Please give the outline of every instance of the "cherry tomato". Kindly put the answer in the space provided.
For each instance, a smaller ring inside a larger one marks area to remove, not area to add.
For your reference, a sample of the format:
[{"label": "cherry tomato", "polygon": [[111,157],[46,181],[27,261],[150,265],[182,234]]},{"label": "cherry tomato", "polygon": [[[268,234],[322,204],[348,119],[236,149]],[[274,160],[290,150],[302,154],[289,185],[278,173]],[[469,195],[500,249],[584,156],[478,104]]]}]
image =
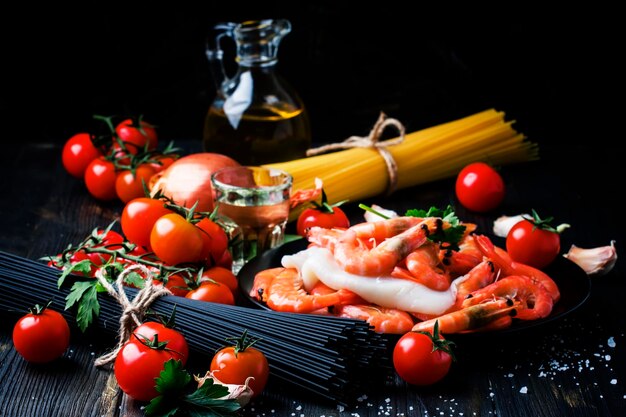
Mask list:
[{"label": "cherry tomato", "polygon": [[130,153],[135,154],[143,149],[148,142],[148,150],[153,150],[157,148],[158,141],[156,131],[152,125],[144,121],[137,122],[130,119],[126,119],[118,124],[115,129],[118,136],[125,144]]},{"label": "cherry tomato", "polygon": [[215,222],[208,218],[204,218],[197,223],[196,222],[196,227],[201,231],[201,235],[204,243],[203,246],[203,259],[209,259],[208,265],[214,265],[223,255],[224,251],[226,251],[228,247],[228,237],[223,229]]},{"label": "cherry tomato", "polygon": [[133,333],[140,337],[142,336],[149,340],[153,340],[155,334],[158,334],[158,340],[161,342],[167,342],[167,348],[179,354],[181,362],[185,365],[187,361],[189,353],[188,345],[186,340],[180,332],[161,323],[155,322],[144,322],[135,329]]},{"label": "cherry tomato", "polygon": [[393,355],[393,362],[395,370],[402,379],[410,384],[423,386],[434,384],[446,376],[449,371],[453,357],[449,347],[450,342],[447,341],[439,334],[437,324],[432,335],[431,333],[411,332],[407,333],[400,338],[394,348]]},{"label": "cherry tomato", "polygon": [[217,282],[202,281],[196,289],[193,289],[187,293],[185,297],[189,299],[211,302],[230,305],[234,305],[234,296],[230,289],[224,284]]},{"label": "cherry tomato", "polygon": [[[173,274],[168,277],[166,282],[165,287],[170,290],[172,294],[176,296],[185,297],[189,291],[188,284],[182,276],[178,274]],[[154,285],[162,285],[162,282],[158,280],[153,280]]]},{"label": "cherry tomato", "polygon": [[121,219],[121,227],[124,234],[129,241],[137,245],[146,247],[150,247],[150,235],[155,222],[161,217],[166,214],[170,214],[173,212],[166,208],[163,201],[145,197],[141,197],[132,200],[127,203],[122,212]]},{"label": "cherry tomato", "polygon": [[553,218],[549,218],[544,220],[540,219],[536,212],[533,210],[534,220],[523,220],[514,225],[509,232],[506,238],[506,245],[507,251],[514,261],[541,269],[550,264],[560,252],[560,236],[558,230],[561,226],[555,230],[548,224]]},{"label": "cherry tomato", "polygon": [[155,222],[150,235],[150,245],[155,254],[162,260],[168,264],[173,265],[188,262],[199,262],[202,258],[202,253],[204,242],[200,231],[197,227],[190,223],[183,217],[175,213],[170,213],[161,217]]},{"label": "cherry tomato", "polygon": [[332,207],[332,213],[329,209],[315,208],[307,208],[299,215],[296,228],[299,235],[306,237],[306,231],[310,228],[316,226],[326,228],[347,228],[351,226],[349,220],[343,211],[338,207]]},{"label": "cherry tomato", "polygon": [[87,166],[95,159],[102,155],[101,151],[92,144],[91,136],[87,133],[78,133],[70,138],[64,145],[62,153],[62,159],[63,165],[67,172],[73,176],[79,178],[83,178]]},{"label": "cherry tomato", "polygon": [[159,338],[158,343],[154,338],[149,342],[139,339],[134,333],[129,340],[124,344],[115,361],[114,371],[118,384],[123,391],[133,399],[141,401],[148,401],[157,396],[154,379],[157,378],[164,367],[165,362],[171,359],[182,360],[182,355],[175,351],[167,349],[167,344],[163,344]]},{"label": "cherry tomato", "polygon": [[238,282],[237,277],[233,274],[231,270],[220,266],[216,266],[204,271],[200,279],[201,280],[212,280],[223,284],[227,286],[231,291],[235,295],[238,289]]},{"label": "cherry tomato", "polygon": [[503,200],[505,193],[505,189],[504,182],[500,174],[487,164],[480,162],[476,162],[468,165],[462,169],[457,178],[455,188],[457,197],[460,203],[465,207],[470,210],[478,212],[486,212],[495,209]]},{"label": "cherry tomato", "polygon": [[147,187],[150,179],[156,172],[152,166],[148,164],[141,164],[136,168],[134,172],[130,170],[123,170],[117,174],[115,186],[117,196],[125,203],[129,202],[133,199],[145,196],[144,187],[144,183]]},{"label": "cherry tomato", "polygon": [[[244,332],[240,338],[235,339],[235,346],[231,346],[223,348],[216,353],[211,362],[210,369],[214,374],[217,379],[226,384],[232,384],[243,385],[248,377],[254,377],[250,384],[254,397],[258,396],[263,390],[266,384],[269,373],[269,367],[268,362],[264,354],[259,350],[250,346],[255,341],[247,337],[247,332]],[[230,338],[226,340],[234,340]]]},{"label": "cherry tomato", "polygon": [[47,363],[63,355],[69,345],[70,339],[70,330],[67,322],[63,316],[59,313],[46,307],[36,306],[29,311],[31,312],[18,320],[13,329],[13,342],[16,350],[25,360],[35,363]]},{"label": "cherry tomato", "polygon": [[91,162],[87,167],[85,173],[84,178],[87,189],[91,195],[98,199],[107,201],[115,199],[117,196],[115,187],[116,179],[116,171],[113,163],[101,157],[99,157]]},{"label": "cherry tomato", "polygon": [[159,155],[152,159],[154,159],[160,162],[158,163],[151,163],[150,165],[154,168],[156,173],[163,171],[173,164],[173,162],[177,160],[178,159],[178,155],[170,154],[166,155]]}]

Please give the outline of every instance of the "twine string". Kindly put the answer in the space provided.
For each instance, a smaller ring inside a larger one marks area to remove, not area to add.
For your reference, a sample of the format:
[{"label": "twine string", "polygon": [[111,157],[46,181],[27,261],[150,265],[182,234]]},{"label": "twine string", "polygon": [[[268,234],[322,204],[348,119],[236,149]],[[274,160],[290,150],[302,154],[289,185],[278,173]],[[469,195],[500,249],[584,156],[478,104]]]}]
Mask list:
[{"label": "twine string", "polygon": [[[161,286],[154,286],[152,280],[153,275],[151,271],[143,265],[137,264],[125,268],[119,275],[115,282],[115,288],[106,278],[101,267],[96,273],[96,277],[101,285],[106,289],[107,293],[119,303],[122,309],[122,313],[119,320],[120,326],[118,332],[118,343],[115,349],[108,353],[103,354],[94,361],[94,366],[98,367],[106,365],[114,361],[123,345],[129,338],[135,328],[141,324],[148,309],[153,302],[160,297],[167,294],[172,294],[169,290]],[[124,291],[124,279],[128,274],[135,270],[139,270],[146,275],[145,285],[136,295],[131,302]]]},{"label": "twine string", "polygon": [[[378,151],[385,163],[388,174],[388,185],[387,194],[390,194],[396,190],[397,186],[398,169],[397,164],[387,147],[396,145],[402,143],[405,138],[405,127],[400,121],[394,118],[388,118],[384,112],[381,112],[377,121],[367,136],[351,136],[342,142],[329,144],[307,150],[306,156],[313,156],[334,150],[356,148],[373,148]],[[380,141],[382,134],[389,127],[393,127],[397,129],[399,137],[383,141]]]}]

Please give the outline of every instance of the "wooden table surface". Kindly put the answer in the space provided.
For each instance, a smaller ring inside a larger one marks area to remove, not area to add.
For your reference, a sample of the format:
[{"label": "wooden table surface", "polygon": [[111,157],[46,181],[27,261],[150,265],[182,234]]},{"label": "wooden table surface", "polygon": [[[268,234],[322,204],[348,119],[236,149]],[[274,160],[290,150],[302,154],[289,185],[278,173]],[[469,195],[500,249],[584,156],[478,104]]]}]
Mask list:
[{"label": "wooden table surface", "polygon": [[[242,416],[327,416],[626,416],[626,342],[623,313],[626,302],[626,278],[620,261],[607,276],[591,278],[592,292],[584,305],[559,320],[521,331],[455,339],[458,358],[445,380],[431,387],[423,388],[408,386],[397,378],[362,394],[351,407],[339,407],[271,380],[265,392],[243,410]],[[34,259],[58,252],[70,242],[79,242],[93,227],[106,225],[121,214],[122,203],[99,203],[88,195],[82,182],[67,175],[61,166],[59,145],[17,144],[1,153],[0,250]],[[616,157],[588,162],[586,153],[569,155],[565,162],[555,164],[556,159],[505,167],[501,171],[507,185],[507,197],[497,212],[477,216],[458,207],[461,219],[477,222],[482,232],[488,233],[492,220],[501,213],[514,214],[533,209],[574,226],[563,234],[563,252],[573,243],[585,247],[606,245],[614,238],[621,253],[624,235],[618,199],[618,168],[610,164]],[[88,337],[73,328],[71,346],[63,358],[45,366],[28,365],[15,351],[11,341],[11,329],[18,316],[16,312],[0,312],[0,416],[141,416],[140,405],[126,399],[117,388],[112,372],[93,368],[93,358],[113,345],[113,339]],[[398,192],[390,198],[367,201],[397,209],[454,203],[453,180],[446,180]],[[353,221],[360,219],[359,209],[349,204],[347,208]],[[199,367],[208,366],[208,358],[197,356],[192,358]],[[0,297],[16,297],[6,293]]]}]

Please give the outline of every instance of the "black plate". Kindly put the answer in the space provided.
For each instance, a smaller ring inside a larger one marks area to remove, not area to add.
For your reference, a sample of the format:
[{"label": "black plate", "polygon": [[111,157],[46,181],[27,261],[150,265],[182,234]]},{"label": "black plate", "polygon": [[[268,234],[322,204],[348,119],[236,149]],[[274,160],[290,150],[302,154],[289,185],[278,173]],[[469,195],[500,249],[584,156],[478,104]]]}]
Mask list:
[{"label": "black plate", "polygon": [[[560,256],[544,271],[554,279],[561,292],[561,299],[555,305],[550,315],[544,319],[527,321],[514,321],[513,325],[508,329],[497,331],[499,333],[513,332],[537,326],[559,319],[582,305],[589,298],[591,284],[589,278],[582,269],[572,262]],[[238,275],[241,289],[246,299],[252,304],[261,308],[268,309],[266,305],[253,298],[249,295],[252,288],[255,275],[262,270],[281,266],[281,260],[284,255],[290,255],[307,248],[308,241],[301,239],[284,244],[253,259],[242,268]]]}]

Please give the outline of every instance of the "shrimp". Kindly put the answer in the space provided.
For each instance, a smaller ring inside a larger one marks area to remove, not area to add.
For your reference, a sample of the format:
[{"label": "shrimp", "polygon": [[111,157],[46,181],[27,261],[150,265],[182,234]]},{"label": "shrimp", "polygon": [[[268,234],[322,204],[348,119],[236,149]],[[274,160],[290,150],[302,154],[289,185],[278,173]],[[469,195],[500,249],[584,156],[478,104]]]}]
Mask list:
[{"label": "shrimp", "polygon": [[474,329],[461,332],[459,333],[470,333],[492,331],[505,329],[511,326],[513,319],[511,316],[504,316],[489,323],[484,326]]},{"label": "shrimp", "polygon": [[[368,302],[357,294],[351,291],[346,289],[342,289],[343,301],[341,301],[345,304],[364,304]],[[310,294],[316,296],[321,295],[325,295],[330,294],[336,292],[336,291],[320,281],[309,291]]]},{"label": "shrimp", "polygon": [[540,283],[548,292],[552,298],[553,302],[557,302],[561,296],[557,285],[547,274],[537,269],[527,265],[513,261],[510,257],[507,252],[497,247],[485,236],[474,236],[477,245],[483,254],[491,260],[501,269],[505,276],[514,275],[519,275],[528,277],[535,281]]},{"label": "shrimp", "polygon": [[371,250],[361,244],[356,232],[352,228],[348,229],[336,244],[333,253],[334,257],[346,272],[366,276],[378,276],[391,273],[397,263],[426,242],[431,229],[443,226],[440,218],[428,218],[401,233],[387,239]]},{"label": "shrimp", "polygon": [[449,274],[439,268],[440,262],[435,244],[428,242],[410,253],[405,260],[408,271],[415,277],[416,281],[434,290],[441,291],[449,288],[451,281]]},{"label": "shrimp", "polygon": [[317,246],[326,248],[332,251],[334,250],[336,244],[339,240],[345,231],[345,229],[331,228],[331,229],[315,226],[307,230],[307,238],[309,242]]},{"label": "shrimp", "polygon": [[413,318],[407,313],[401,310],[381,307],[374,305],[364,305],[344,305],[338,306],[335,310],[336,315],[340,317],[344,317],[364,320],[374,327],[374,329],[377,333],[398,334],[404,334],[411,330],[414,324]]},{"label": "shrimp", "polygon": [[269,270],[275,275],[270,284],[265,290],[264,297],[267,296],[266,303],[272,310],[286,312],[303,313],[307,313],[351,300],[352,293],[341,290],[332,293],[320,295],[312,295],[307,293],[303,287],[303,281],[296,269],[292,268],[276,268]]},{"label": "shrimp", "polygon": [[360,239],[373,240],[379,243],[390,237],[397,235],[422,222],[424,219],[422,218],[406,216],[402,216],[379,221],[359,223],[349,228],[355,235],[356,238]]},{"label": "shrimp", "polygon": [[258,300],[263,302],[267,302],[267,290],[271,284],[276,275],[277,275],[285,268],[274,268],[261,271],[255,275],[253,286],[249,294],[252,297]]},{"label": "shrimp", "polygon": [[469,294],[486,286],[492,283],[496,277],[496,273],[492,261],[485,260],[475,267],[463,277],[463,280],[459,280],[456,285],[457,291],[457,305],[461,305],[463,301]]},{"label": "shrimp", "polygon": [[[466,235],[459,244],[459,251],[451,251],[444,249],[440,251],[440,257],[448,272],[455,276],[465,275],[482,261],[483,255],[477,246],[472,236]],[[475,228],[474,224],[468,224],[473,227],[472,232]]]},{"label": "shrimp", "polygon": [[553,305],[553,300],[549,293],[542,285],[534,282],[531,278],[523,276],[507,276],[479,290],[472,292],[469,297],[464,300],[462,306],[467,307],[479,304],[486,300],[490,300],[495,298],[514,299],[521,303],[522,309],[518,311],[517,318],[524,320],[532,320],[546,317],[551,313]]},{"label": "shrimp", "polygon": [[510,300],[505,300],[501,299],[470,306],[429,320],[417,323],[412,329],[412,331],[428,331],[432,332],[436,321],[439,323],[439,331],[442,333],[458,333],[481,328],[503,317],[514,315],[516,314],[516,308],[520,305]]}]

